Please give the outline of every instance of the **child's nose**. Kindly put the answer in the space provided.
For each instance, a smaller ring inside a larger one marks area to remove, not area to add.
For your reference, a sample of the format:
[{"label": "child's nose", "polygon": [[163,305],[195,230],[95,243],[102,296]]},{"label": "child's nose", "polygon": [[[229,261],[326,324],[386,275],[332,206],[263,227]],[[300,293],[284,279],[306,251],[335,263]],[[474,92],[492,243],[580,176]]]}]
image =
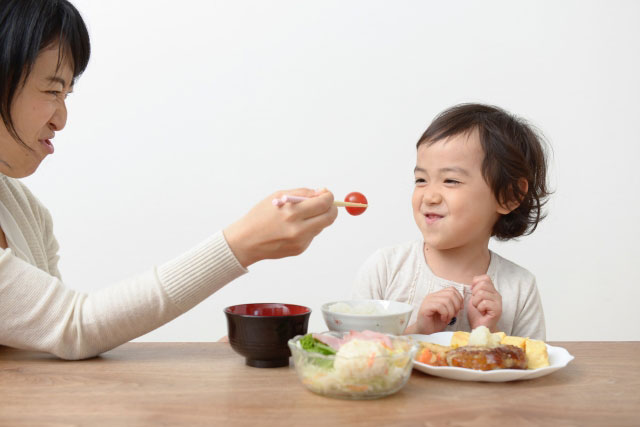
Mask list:
[{"label": "child's nose", "polygon": [[423,199],[423,203],[430,204],[428,205],[436,204],[440,203],[442,199],[440,193],[434,189],[428,189],[424,191]]}]

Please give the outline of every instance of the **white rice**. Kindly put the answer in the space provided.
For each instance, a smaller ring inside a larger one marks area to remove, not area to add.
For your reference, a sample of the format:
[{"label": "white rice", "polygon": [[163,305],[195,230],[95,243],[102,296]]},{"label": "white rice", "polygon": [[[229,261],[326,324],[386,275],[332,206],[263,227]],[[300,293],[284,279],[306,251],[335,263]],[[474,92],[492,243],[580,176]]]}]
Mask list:
[{"label": "white rice", "polygon": [[374,303],[365,303],[352,306],[346,303],[342,302],[338,302],[329,306],[328,309],[331,312],[346,314],[363,315],[373,315],[388,314],[387,310]]}]

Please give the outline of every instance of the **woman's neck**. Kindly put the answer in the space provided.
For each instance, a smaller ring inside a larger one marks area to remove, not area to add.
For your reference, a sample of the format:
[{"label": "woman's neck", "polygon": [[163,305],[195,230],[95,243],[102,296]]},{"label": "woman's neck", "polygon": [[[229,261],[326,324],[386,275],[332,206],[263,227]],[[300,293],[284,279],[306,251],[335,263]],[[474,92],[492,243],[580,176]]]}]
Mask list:
[{"label": "woman's neck", "polygon": [[437,276],[441,278],[459,283],[470,285],[474,276],[486,274],[491,260],[491,257],[487,240],[486,244],[442,250],[435,249],[423,244],[425,260],[433,273]]}]

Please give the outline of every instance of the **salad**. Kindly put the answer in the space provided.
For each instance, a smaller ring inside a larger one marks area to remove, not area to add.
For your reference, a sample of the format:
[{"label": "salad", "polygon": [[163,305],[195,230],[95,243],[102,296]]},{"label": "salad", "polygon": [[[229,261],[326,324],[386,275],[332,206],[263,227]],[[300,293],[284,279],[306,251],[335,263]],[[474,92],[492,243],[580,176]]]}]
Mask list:
[{"label": "salad", "polygon": [[289,345],[297,372],[303,384],[310,390],[319,394],[335,397],[357,399],[371,399],[388,395],[397,391],[405,385],[411,373],[412,361],[417,348],[410,339],[371,331],[352,331],[347,333],[329,332],[299,336],[289,341]]}]

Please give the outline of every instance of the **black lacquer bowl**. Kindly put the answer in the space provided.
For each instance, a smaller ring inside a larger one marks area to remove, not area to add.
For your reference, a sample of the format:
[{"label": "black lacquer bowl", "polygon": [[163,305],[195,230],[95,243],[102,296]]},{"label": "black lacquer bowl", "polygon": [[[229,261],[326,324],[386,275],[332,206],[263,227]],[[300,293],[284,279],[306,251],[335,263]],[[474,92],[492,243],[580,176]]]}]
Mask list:
[{"label": "black lacquer bowl", "polygon": [[288,366],[291,354],[287,344],[288,340],[298,335],[303,335],[307,333],[308,323],[311,312],[311,308],[291,304],[269,303],[256,303],[231,306],[224,309],[227,320],[228,330],[228,337],[231,347],[238,353],[246,358],[246,365],[264,368]]}]

